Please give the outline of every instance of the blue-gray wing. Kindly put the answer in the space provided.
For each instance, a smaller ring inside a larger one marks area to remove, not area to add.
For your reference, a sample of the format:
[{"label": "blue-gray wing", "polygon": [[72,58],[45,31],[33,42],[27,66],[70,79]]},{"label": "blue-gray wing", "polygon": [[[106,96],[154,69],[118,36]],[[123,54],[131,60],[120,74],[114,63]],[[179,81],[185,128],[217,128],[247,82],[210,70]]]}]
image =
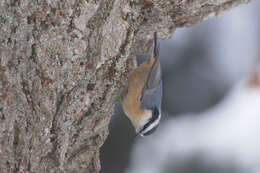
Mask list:
[{"label": "blue-gray wing", "polygon": [[142,91],[141,100],[141,104],[143,108],[151,108],[161,106],[162,94],[162,87],[161,72],[161,68],[159,58],[159,47],[157,44],[157,35],[155,32],[154,37],[154,51],[153,55],[155,60],[154,61],[153,65],[150,70],[147,78],[146,83]]},{"label": "blue-gray wing", "polygon": [[152,88],[148,89],[149,88],[144,88],[143,91],[141,99],[141,105],[143,108],[147,108],[152,109],[156,107],[161,108],[162,96],[162,82],[161,80],[156,88]]}]

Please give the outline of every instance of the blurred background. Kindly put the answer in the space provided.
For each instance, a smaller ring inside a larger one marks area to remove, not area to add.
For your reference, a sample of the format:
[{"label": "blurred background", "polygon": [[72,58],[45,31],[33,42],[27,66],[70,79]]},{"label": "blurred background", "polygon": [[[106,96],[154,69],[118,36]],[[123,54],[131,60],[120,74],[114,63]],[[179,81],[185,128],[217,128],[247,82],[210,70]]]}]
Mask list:
[{"label": "blurred background", "polygon": [[189,28],[177,29],[171,40],[161,40],[161,61],[163,72],[163,96],[162,113],[163,119],[157,131],[144,139],[140,137],[134,138],[135,132],[130,122],[123,113],[119,103],[116,107],[110,125],[110,134],[101,150],[101,162],[102,168],[101,173],[260,173],[260,72],[256,70],[260,57],[260,1],[254,1],[247,4],[234,8],[230,11]]}]

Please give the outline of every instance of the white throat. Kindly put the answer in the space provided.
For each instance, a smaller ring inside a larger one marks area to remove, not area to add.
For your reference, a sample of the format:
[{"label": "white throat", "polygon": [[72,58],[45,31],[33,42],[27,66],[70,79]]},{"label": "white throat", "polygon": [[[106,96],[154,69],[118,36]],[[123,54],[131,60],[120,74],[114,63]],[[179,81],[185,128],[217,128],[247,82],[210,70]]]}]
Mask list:
[{"label": "white throat", "polygon": [[136,129],[137,134],[139,132],[141,131],[139,130],[143,130],[142,129],[146,123],[147,123],[152,116],[152,111],[147,110],[147,112],[146,110],[147,114],[139,119]]}]

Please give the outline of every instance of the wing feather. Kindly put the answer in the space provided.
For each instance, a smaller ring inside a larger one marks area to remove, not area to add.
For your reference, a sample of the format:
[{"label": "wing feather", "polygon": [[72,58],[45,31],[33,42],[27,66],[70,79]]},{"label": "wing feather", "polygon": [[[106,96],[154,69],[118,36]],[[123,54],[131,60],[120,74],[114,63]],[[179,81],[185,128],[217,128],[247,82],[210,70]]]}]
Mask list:
[{"label": "wing feather", "polygon": [[142,91],[141,101],[141,105],[144,107],[151,106],[155,106],[159,104],[161,104],[162,88],[161,73],[161,69],[159,57],[160,57],[159,52],[160,47],[158,43],[157,45],[157,34],[155,31],[154,38],[154,50],[153,54],[154,58],[155,59],[151,68],[148,74],[148,75],[145,86],[144,87]]}]

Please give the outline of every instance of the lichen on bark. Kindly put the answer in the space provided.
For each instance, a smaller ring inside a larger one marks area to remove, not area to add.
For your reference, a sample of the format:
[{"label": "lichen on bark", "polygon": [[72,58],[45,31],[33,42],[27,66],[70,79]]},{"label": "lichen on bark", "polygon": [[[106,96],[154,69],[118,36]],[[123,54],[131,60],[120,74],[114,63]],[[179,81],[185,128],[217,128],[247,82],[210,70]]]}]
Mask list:
[{"label": "lichen on bark", "polygon": [[88,172],[92,173],[100,171],[99,154],[99,149],[108,135],[108,126],[120,87],[133,68],[132,62],[136,54],[147,52],[151,45],[152,33],[157,30],[161,39],[170,38],[177,27],[189,26],[218,14],[240,4],[250,2],[246,0],[150,0],[69,0],[61,1],[55,0],[51,1],[47,0],[32,1],[20,0],[1,0],[0,5],[0,137],[0,172],[51,172]]}]

